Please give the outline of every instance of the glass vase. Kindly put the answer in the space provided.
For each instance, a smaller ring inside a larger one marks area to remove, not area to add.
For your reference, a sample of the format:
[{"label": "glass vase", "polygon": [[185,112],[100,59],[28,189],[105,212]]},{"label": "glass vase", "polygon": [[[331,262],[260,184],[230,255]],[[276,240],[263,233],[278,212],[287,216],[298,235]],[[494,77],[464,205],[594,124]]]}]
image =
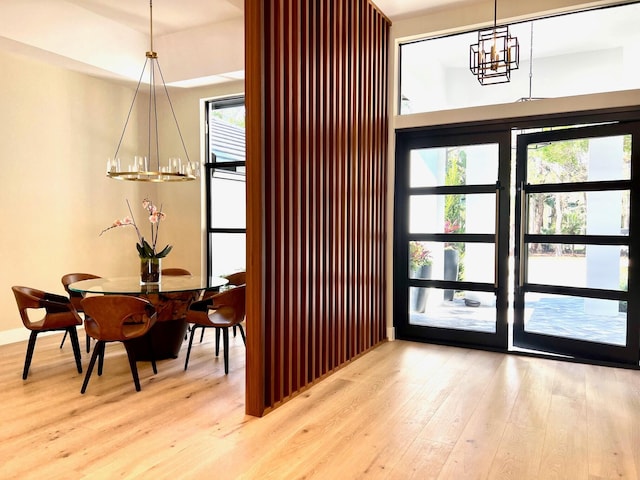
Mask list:
[{"label": "glass vase", "polygon": [[140,257],[140,282],[142,285],[151,284],[156,284],[160,283],[161,275],[161,258],[151,257],[153,258]]}]

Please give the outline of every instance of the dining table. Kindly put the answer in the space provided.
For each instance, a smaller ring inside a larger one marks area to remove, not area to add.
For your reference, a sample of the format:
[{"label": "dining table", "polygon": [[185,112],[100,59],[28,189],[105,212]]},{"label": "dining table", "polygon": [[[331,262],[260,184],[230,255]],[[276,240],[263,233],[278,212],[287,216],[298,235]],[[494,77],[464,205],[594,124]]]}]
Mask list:
[{"label": "dining table", "polygon": [[157,316],[156,322],[148,334],[151,339],[152,352],[150,351],[148,339],[142,338],[130,340],[136,352],[136,358],[143,360],[153,357],[157,360],[171,358],[177,358],[187,330],[186,314],[189,307],[192,302],[201,298],[206,292],[215,291],[229,282],[225,277],[203,277],[195,275],[180,275],[174,276],[164,275],[158,283],[148,284],[141,284],[139,276],[125,277],[104,277],[80,281],[70,284],[68,288],[85,296],[90,295],[131,295],[146,299],[155,307]]}]

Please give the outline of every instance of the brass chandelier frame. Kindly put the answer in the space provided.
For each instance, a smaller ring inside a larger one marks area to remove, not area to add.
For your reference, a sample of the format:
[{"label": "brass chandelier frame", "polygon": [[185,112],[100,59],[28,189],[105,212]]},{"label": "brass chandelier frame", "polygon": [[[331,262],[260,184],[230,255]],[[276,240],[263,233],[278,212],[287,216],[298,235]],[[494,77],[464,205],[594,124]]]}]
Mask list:
[{"label": "brass chandelier frame", "polygon": [[[129,111],[126,118],[124,127],[113,157],[107,161],[107,176],[112,179],[133,181],[152,182],[178,182],[195,180],[200,175],[198,163],[191,162],[184,141],[160,66],[157,53],[153,48],[153,11],[152,0],[149,2],[150,16],[150,50],[145,53],[146,58],[143,66]],[[134,156],[133,162],[124,168],[118,155],[127,129],[128,123],[139,93],[148,66],[149,85],[148,130],[148,147],[146,156]],[[157,103],[156,78],[159,75],[186,158],[184,163],[180,157],[170,157],[166,165],[160,166]],[[155,163],[153,159],[152,153],[155,153]],[[151,149],[155,146],[155,152]]]}]

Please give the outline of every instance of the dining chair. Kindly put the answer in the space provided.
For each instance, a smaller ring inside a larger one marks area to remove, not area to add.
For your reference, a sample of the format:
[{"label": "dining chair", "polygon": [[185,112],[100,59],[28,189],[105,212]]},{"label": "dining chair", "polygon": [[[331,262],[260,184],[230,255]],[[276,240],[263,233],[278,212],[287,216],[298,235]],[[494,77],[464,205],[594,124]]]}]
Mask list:
[{"label": "dining chair", "polygon": [[192,275],[190,271],[182,268],[178,268],[173,267],[169,268],[165,268],[161,270],[162,275],[171,276],[188,276]]},{"label": "dining chair", "polygon": [[[228,280],[228,282],[225,286],[221,287],[221,291],[222,289],[234,286],[246,285],[246,271],[241,271],[230,274],[222,276]],[[214,291],[207,295],[206,293],[203,297],[203,301],[205,299],[211,299],[219,292]],[[233,330],[233,336],[236,337],[237,331],[237,326],[234,325]],[[204,334],[204,329],[201,333],[200,343],[202,342]]]},{"label": "dining chair", "polygon": [[[85,320],[85,330],[96,342],[81,390],[82,395],[85,392],[97,359],[98,361],[98,376],[102,375],[106,342],[122,342],[126,350],[136,391],[141,390],[136,362],[135,350],[129,341],[144,336],[155,323],[157,317],[155,307],[148,301],[139,297],[124,295],[88,296],[81,301],[83,309],[89,315]],[[148,347],[151,354],[151,362],[154,374],[158,373],[152,348],[150,336],[147,335],[148,341]]]},{"label": "dining chair", "polygon": [[[64,288],[67,293],[72,304],[78,313],[82,313],[86,318],[86,314],[82,309],[81,300],[86,296],[78,292],[73,291],[69,289],[69,285],[76,282],[84,280],[101,278],[102,277],[87,273],[72,273],[66,274],[60,279]],[[90,336],[85,332],[86,342],[86,350],[88,354],[90,351]],[[67,335],[66,332],[61,342],[60,347],[61,349],[63,346]]]},{"label": "dining chair", "polygon": [[207,300],[203,300],[192,303],[186,315],[186,321],[192,325],[185,362],[185,370],[187,369],[194,336],[197,329],[216,328],[216,356],[219,356],[219,342],[221,332],[223,339],[225,375],[229,372],[229,328],[235,326],[239,327],[244,344],[246,345],[246,338],[241,323],[244,319],[245,313],[246,285],[240,285],[228,289],[219,293],[212,297],[213,305]]},{"label": "dining chair", "polygon": [[[24,286],[13,286],[12,289],[15,297],[22,321],[25,327],[30,330],[30,334],[23,372],[23,381],[27,378],[35,347],[37,336],[40,332],[65,331],[70,337],[78,373],[82,373],[81,356],[76,327],[82,324],[82,320],[72,305],[69,299],[63,296]],[[44,309],[44,317],[40,316]],[[37,311],[38,317],[34,318]]]},{"label": "dining chair", "polygon": [[235,285],[237,286],[246,284],[246,271],[241,271],[226,275],[222,276],[228,280],[228,285]]},{"label": "dining chair", "polygon": [[[246,284],[246,271],[240,271],[224,276],[229,282],[226,286],[237,286]],[[233,336],[236,337],[236,331],[238,327],[243,328],[240,324],[233,326]]]}]

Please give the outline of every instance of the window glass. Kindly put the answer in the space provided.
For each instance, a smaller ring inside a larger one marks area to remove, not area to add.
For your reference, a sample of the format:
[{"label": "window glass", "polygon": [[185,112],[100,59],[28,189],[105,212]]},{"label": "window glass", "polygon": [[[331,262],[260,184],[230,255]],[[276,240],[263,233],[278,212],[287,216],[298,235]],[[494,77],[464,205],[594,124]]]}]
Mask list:
[{"label": "window glass", "polygon": [[[510,35],[517,37],[520,46],[519,69],[511,71],[511,82],[482,86],[470,70],[470,45],[478,43],[478,31],[438,38],[418,41],[401,45],[400,60],[401,90],[400,114],[407,114],[506,103],[539,98],[552,98],[640,88],[640,71],[637,60],[640,49],[640,31],[637,26],[637,20],[640,16],[640,3],[609,7],[509,25]],[[562,32],[560,41],[557,32]]]},{"label": "window glass", "polygon": [[214,170],[211,180],[211,224],[212,228],[246,228],[246,177],[243,173],[231,172],[224,170]]},{"label": "window glass", "polygon": [[600,137],[592,139],[588,138],[553,142],[541,145],[533,144],[529,145],[527,156],[527,181],[531,184],[626,180],[630,180],[631,140],[631,135],[622,136]]},{"label": "window glass", "polygon": [[212,276],[220,276],[225,275],[239,271],[244,271],[246,268],[246,234],[242,233],[210,233],[211,251]]}]

